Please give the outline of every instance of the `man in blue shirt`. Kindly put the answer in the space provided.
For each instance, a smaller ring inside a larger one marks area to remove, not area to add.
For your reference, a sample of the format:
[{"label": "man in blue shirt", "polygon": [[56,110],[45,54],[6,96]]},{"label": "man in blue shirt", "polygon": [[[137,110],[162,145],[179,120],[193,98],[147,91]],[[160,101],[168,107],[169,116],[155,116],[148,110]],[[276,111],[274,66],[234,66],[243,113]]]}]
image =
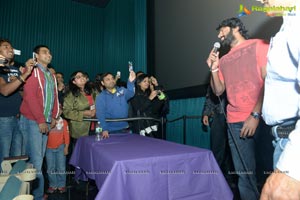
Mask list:
[{"label": "man in blue shirt", "polygon": [[135,71],[130,71],[129,78],[127,84],[127,88],[121,87],[116,87],[116,82],[114,76],[110,73],[104,73],[101,77],[101,84],[106,88],[96,97],[96,115],[101,126],[103,130],[102,135],[103,138],[109,138],[109,133],[114,132],[122,132],[126,131],[129,127],[128,122],[106,122],[105,120],[108,118],[114,119],[115,118],[128,118],[128,100],[134,96],[134,83],[136,76]]}]

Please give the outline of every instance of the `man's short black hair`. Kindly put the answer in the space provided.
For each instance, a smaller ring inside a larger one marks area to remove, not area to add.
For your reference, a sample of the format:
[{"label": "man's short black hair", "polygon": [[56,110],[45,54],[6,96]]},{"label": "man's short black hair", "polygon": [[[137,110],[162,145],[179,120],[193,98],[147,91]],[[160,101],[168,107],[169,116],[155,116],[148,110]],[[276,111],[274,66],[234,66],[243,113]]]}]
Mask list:
[{"label": "man's short black hair", "polygon": [[218,31],[223,27],[227,27],[234,28],[239,27],[239,31],[242,36],[246,39],[250,38],[248,37],[250,36],[246,33],[248,32],[243,24],[243,22],[238,18],[233,17],[233,18],[226,19],[222,21],[216,29]]},{"label": "man's short black hair", "polygon": [[49,49],[49,47],[45,45],[40,45],[36,46],[33,50],[33,52],[38,54],[40,49],[41,48],[45,48]]},{"label": "man's short black hair", "polygon": [[103,73],[100,78],[101,83],[102,82],[106,76],[110,75],[114,76],[113,75],[111,72],[105,72],[107,73]]},{"label": "man's short black hair", "polygon": [[7,39],[3,38],[0,38],[0,45],[2,45],[2,43],[6,42],[10,44],[12,43]]}]

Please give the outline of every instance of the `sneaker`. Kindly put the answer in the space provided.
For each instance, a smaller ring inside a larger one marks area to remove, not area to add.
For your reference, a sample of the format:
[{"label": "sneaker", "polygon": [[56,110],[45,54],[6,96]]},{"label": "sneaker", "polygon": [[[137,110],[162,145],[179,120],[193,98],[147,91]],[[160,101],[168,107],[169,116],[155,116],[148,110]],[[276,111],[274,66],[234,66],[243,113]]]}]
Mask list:
[{"label": "sneaker", "polygon": [[50,194],[54,193],[55,192],[57,188],[51,187],[50,186],[47,190],[47,193]]},{"label": "sneaker", "polygon": [[66,191],[66,187],[59,187],[58,190],[59,193],[65,193]]}]

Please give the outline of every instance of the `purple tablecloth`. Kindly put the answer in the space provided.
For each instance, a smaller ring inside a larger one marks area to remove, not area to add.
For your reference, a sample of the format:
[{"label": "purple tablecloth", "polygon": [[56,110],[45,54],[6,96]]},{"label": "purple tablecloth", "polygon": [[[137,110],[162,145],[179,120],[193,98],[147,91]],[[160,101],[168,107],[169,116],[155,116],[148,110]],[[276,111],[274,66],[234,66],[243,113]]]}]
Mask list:
[{"label": "purple tablecloth", "polygon": [[133,134],[114,134],[108,139],[96,142],[94,137],[82,137],[78,139],[70,161],[73,166],[77,167],[76,173],[76,177],[83,179],[89,178],[95,180],[99,191],[95,200],[182,200],[208,200],[233,199],[233,195],[222,174],[215,160],[213,155],[210,151],[198,148],[165,141],[141,136]]}]

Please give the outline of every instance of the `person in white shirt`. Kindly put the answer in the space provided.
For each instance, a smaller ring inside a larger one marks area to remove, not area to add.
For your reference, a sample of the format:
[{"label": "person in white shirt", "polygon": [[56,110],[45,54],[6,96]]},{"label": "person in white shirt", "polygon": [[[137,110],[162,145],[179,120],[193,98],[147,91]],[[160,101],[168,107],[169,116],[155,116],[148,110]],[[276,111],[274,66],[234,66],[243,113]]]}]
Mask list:
[{"label": "person in white shirt", "polygon": [[265,91],[262,111],[263,117],[267,124],[272,126],[272,132],[275,138],[274,143],[275,148],[274,155],[274,168],[275,170],[267,180],[262,191],[260,200],[300,200],[300,95],[300,14],[299,10],[300,6],[300,0],[259,0],[267,7],[280,8],[287,11],[273,11],[269,9],[268,15],[273,16],[283,16],[283,23],[279,31],[271,41],[268,54],[267,75],[265,81]]}]

